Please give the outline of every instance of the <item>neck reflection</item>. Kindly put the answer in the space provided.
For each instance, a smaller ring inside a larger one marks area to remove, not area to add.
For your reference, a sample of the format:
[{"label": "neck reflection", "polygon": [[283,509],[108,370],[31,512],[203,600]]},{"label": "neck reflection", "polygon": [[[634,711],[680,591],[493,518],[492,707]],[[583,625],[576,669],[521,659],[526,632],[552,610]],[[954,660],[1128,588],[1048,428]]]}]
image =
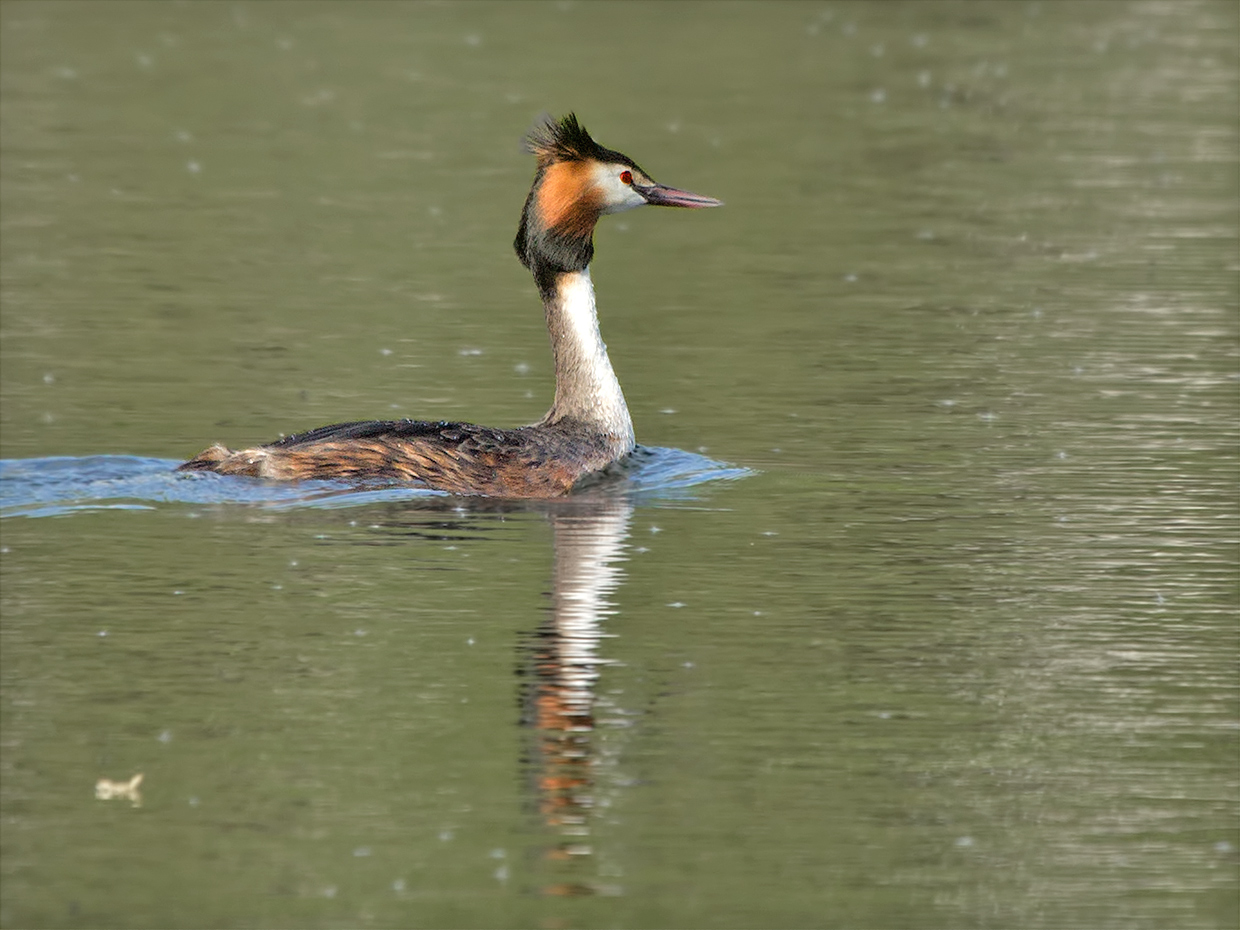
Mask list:
[{"label": "neck reflection", "polygon": [[570,895],[609,893],[608,887],[583,877],[593,856],[592,820],[598,807],[598,748],[594,726],[600,668],[611,661],[600,655],[603,618],[615,612],[612,597],[624,578],[619,563],[623,561],[633,507],[625,500],[579,501],[552,513],[554,557],[550,615],[531,637],[524,669],[523,724],[534,731],[528,761],[533,793],[541,820],[557,839],[543,854],[545,860],[564,863],[568,873],[541,889],[545,894]]}]

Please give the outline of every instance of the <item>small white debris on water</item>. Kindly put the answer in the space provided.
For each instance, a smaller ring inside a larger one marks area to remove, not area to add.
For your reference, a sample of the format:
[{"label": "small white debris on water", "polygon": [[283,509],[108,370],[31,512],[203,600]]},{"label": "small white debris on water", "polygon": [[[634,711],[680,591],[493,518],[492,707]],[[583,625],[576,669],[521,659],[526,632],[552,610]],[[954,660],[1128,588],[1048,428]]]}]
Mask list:
[{"label": "small white debris on water", "polygon": [[144,778],[143,773],[138,773],[127,781],[115,781],[105,778],[98,779],[95,788],[95,799],[104,800],[123,799],[131,801],[132,807],[140,807],[142,800],[139,788]]}]

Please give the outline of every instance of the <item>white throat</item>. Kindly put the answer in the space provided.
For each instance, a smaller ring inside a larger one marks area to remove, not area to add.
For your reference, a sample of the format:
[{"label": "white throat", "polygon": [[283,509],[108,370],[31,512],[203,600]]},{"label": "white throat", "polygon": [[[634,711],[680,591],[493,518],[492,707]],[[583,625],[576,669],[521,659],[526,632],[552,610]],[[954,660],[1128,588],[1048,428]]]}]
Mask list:
[{"label": "white throat", "polygon": [[635,441],[632,423],[619,382],[611,365],[599,328],[593,287],[588,268],[581,271],[560,274],[556,279],[555,293],[544,302],[555,362],[556,390],[553,406],[542,422],[550,424],[565,418],[572,418],[594,426],[610,437],[626,454],[633,449]]}]

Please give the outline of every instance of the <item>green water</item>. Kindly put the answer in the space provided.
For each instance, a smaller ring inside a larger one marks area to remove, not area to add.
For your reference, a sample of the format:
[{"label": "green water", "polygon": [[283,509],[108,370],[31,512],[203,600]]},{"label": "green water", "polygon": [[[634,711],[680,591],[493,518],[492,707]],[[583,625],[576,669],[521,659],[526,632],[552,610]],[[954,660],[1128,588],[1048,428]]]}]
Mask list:
[{"label": "green water", "polygon": [[[22,3],[0,3],[0,453],[6,459],[117,454],[183,459],[214,440],[238,445],[340,420],[403,416],[512,425],[537,419],[552,399],[550,359],[535,289],[510,249],[533,166],[517,142],[539,113],[575,110],[600,142],[629,154],[659,181],[724,199],[721,211],[639,211],[602,220],[594,268],[603,329],[642,443],[696,451],[758,472],[675,500],[598,499],[546,509],[398,501],[335,509],[162,503],[0,524],[0,923],[7,927],[1234,927],[1239,916],[1238,448],[1238,8],[1224,3],[504,4]],[[95,799],[95,782],[141,773],[141,802]]]}]

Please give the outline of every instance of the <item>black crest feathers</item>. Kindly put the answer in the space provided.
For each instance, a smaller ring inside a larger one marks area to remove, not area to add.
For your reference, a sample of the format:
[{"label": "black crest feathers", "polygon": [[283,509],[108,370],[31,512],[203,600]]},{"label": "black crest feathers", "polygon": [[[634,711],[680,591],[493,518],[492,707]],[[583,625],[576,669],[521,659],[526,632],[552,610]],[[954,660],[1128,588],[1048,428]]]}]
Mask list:
[{"label": "black crest feathers", "polygon": [[630,159],[620,153],[603,147],[596,143],[583,126],[579,123],[575,114],[571,112],[559,120],[545,114],[537,125],[526,135],[525,142],[526,149],[536,156],[539,168],[544,168],[556,162],[590,160],[617,163],[630,163]]}]

